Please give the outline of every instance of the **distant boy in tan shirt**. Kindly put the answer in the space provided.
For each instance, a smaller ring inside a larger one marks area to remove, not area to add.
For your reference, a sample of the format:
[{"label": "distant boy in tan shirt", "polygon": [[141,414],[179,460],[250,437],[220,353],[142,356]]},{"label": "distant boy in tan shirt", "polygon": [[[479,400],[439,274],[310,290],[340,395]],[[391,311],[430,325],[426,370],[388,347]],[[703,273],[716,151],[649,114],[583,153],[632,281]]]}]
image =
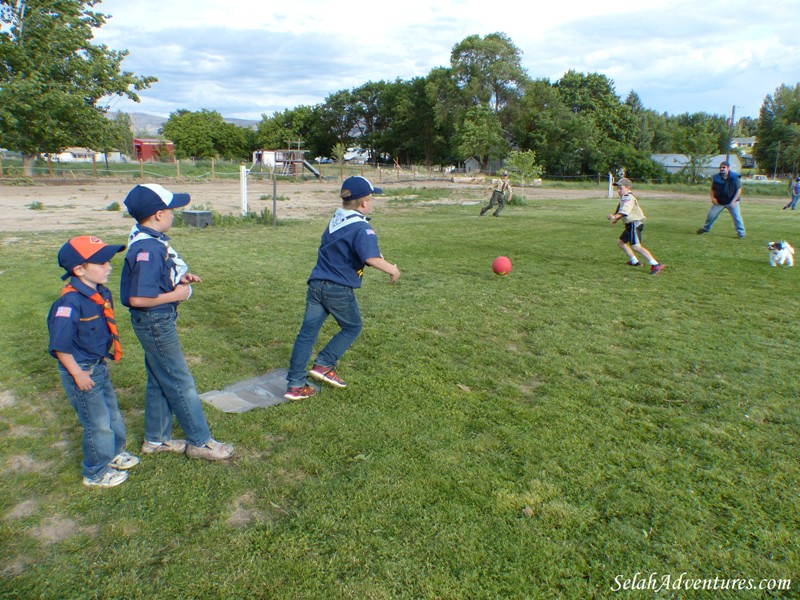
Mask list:
[{"label": "distant boy in tan shirt", "polygon": [[613,184],[617,189],[620,201],[615,213],[607,215],[611,225],[616,224],[620,219],[624,220],[625,228],[617,243],[629,258],[628,266],[642,266],[638,260],[635,253],[639,254],[646,259],[651,266],[650,275],[656,275],[664,269],[665,265],[659,263],[653,256],[641,243],[641,235],[644,225],[645,216],[638,204],[638,200],[631,190],[632,184],[628,178],[622,178]]}]

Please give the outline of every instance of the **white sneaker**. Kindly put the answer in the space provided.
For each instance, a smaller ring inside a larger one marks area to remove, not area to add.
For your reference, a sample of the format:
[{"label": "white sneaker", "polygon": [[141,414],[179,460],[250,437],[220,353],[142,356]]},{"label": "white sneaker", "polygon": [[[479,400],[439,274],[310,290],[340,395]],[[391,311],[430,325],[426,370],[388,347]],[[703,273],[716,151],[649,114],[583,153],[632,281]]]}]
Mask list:
[{"label": "white sneaker", "polygon": [[113,469],[109,469],[102,477],[95,479],[83,478],[83,485],[87,487],[94,487],[107,488],[114,487],[124,482],[128,477],[128,473],[124,471],[120,471]]},{"label": "white sneaker", "polygon": [[202,458],[208,460],[225,460],[231,457],[234,453],[234,448],[230,445],[221,443],[211,438],[204,446],[194,446],[189,444],[186,449],[187,456],[191,458]]},{"label": "white sneaker", "polygon": [[109,464],[110,467],[119,470],[127,470],[139,464],[139,458],[130,454],[126,450],[116,456]]},{"label": "white sneaker", "polygon": [[152,454],[164,452],[182,453],[186,450],[187,442],[181,439],[171,439],[156,443],[145,441],[142,446],[141,451],[144,454]]}]

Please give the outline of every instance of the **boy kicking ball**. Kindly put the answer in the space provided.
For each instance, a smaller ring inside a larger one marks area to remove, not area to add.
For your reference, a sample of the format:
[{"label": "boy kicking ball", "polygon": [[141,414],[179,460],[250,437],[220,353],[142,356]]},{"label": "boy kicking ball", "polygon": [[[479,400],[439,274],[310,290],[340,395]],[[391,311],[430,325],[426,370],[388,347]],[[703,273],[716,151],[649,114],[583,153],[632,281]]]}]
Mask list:
[{"label": "boy kicking ball", "polygon": [[611,225],[616,224],[620,219],[624,220],[625,228],[617,243],[629,258],[628,266],[642,266],[636,256],[637,252],[651,265],[650,275],[658,275],[666,266],[657,261],[649,251],[641,243],[641,235],[644,225],[645,216],[638,204],[638,200],[632,191],[632,182],[626,178],[622,178],[613,184],[617,189],[620,201],[615,213],[607,215]]},{"label": "boy kicking ball", "polygon": [[[338,361],[360,334],[362,327],[362,319],[354,290],[360,288],[365,267],[370,266],[389,275],[389,283],[394,284],[401,275],[397,266],[385,260],[380,252],[377,236],[366,218],[372,208],[373,195],[382,193],[381,188],[375,188],[365,177],[353,176],[343,182],[340,194],[343,204],[335,212],[322,236],[318,252],[318,260],[309,277],[304,318],[294,344],[287,376],[288,387],[284,397],[289,400],[305,399],[314,395],[316,389],[307,382],[309,377],[337,388],[343,388],[347,385],[338,375],[335,369]],[[340,329],[318,354],[309,372],[307,367],[321,328],[329,315],[335,319]]]}]

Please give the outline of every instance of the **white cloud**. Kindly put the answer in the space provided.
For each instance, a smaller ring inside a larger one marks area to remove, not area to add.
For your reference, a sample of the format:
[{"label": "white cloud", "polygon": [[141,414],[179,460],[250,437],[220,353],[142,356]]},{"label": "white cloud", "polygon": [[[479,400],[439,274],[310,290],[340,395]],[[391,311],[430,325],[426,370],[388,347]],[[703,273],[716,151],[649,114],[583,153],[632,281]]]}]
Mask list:
[{"label": "white cloud", "polygon": [[764,97],[783,83],[794,84],[800,77],[800,40],[791,15],[797,11],[792,0],[780,0],[759,4],[743,0],[709,0],[701,5],[694,0],[568,0],[544,4],[516,0],[493,6],[478,0],[409,0],[401,4],[351,5],[330,0],[307,0],[301,4],[206,0],[106,0],[94,8],[113,17],[97,32],[96,39],[112,48],[131,51],[122,67],[138,74],[158,76],[160,82],[140,93],[141,105],[118,99],[116,109],[167,114],[179,108],[216,110],[228,117],[254,118],[299,105],[321,103],[327,95],[371,81],[403,79],[427,75],[433,68],[448,65],[452,47],[469,35],[505,32],[522,52],[523,65],[531,77],[557,80],[568,70],[603,73],[614,80],[617,93],[623,98],[634,89],[647,107],[671,114],[702,111],[726,115],[735,103],[738,114],[756,116]]}]

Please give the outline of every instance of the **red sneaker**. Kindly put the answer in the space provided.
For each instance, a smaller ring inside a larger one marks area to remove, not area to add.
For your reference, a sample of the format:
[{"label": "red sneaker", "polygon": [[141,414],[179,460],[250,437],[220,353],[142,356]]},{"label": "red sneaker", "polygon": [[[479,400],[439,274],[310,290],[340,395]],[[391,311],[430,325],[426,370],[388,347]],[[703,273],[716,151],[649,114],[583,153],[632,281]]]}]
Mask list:
[{"label": "red sneaker", "polygon": [[315,364],[309,372],[309,375],[316,380],[327,383],[332,386],[339,388],[345,388],[347,384],[338,376],[333,367],[326,367]]},{"label": "red sneaker", "polygon": [[301,387],[290,387],[284,395],[284,398],[288,400],[296,400],[308,398],[314,396],[316,392],[313,386],[305,385]]},{"label": "red sneaker", "polygon": [[651,265],[650,275],[656,275],[660,273],[665,267],[665,265],[661,264]]}]

